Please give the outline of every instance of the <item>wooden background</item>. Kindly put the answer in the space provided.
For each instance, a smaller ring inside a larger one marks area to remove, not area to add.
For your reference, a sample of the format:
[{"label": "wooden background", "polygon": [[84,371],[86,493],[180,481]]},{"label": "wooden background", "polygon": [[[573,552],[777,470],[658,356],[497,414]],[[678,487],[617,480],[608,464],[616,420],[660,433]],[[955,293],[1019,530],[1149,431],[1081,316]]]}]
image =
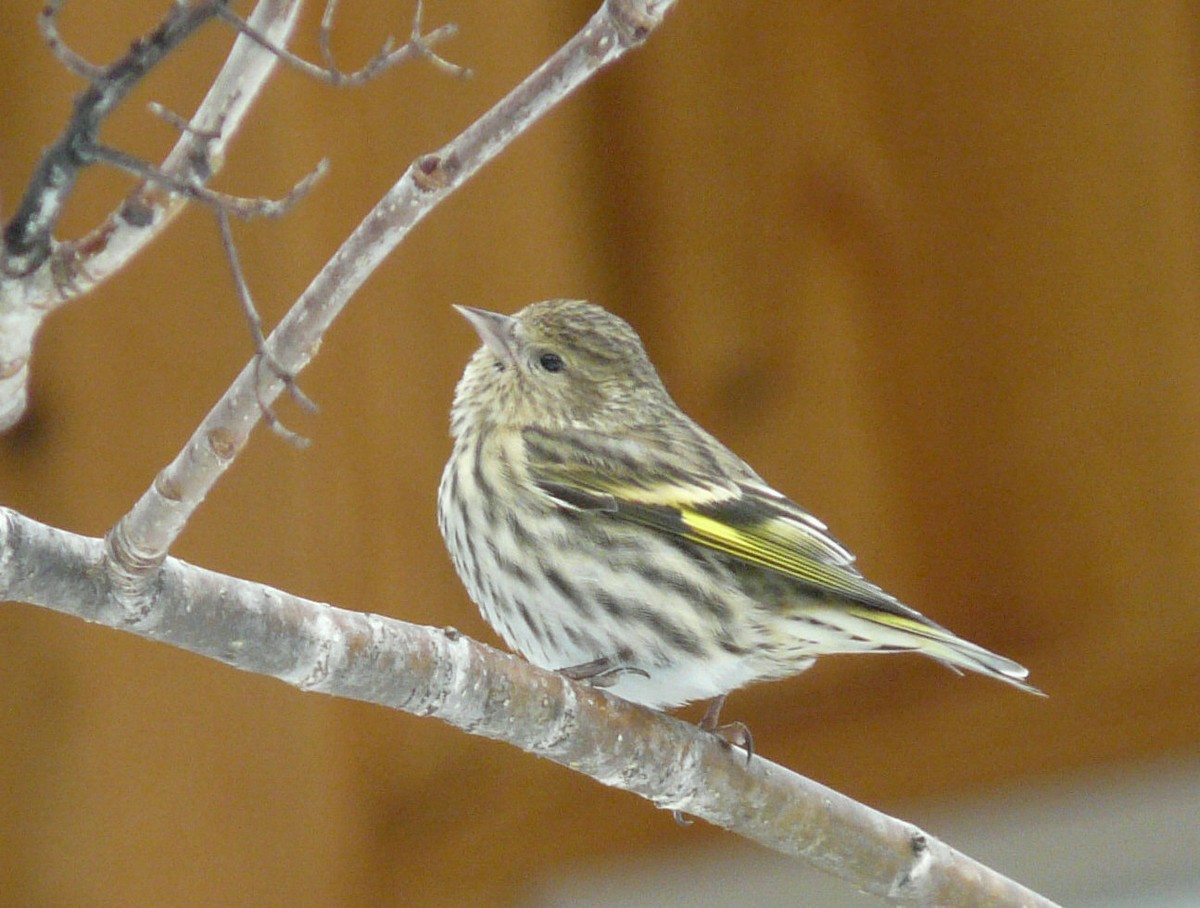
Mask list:
[{"label": "wooden background", "polygon": [[[1197,4],[683,2],[651,41],[558,110],[426,221],[359,295],[302,381],[323,410],[315,419],[284,406],[287,422],[314,441],[303,453],[262,432],[205,504],[175,552],[194,562],[352,608],[456,628],[492,641],[444,556],[433,513],[452,387],[476,341],[451,302],[512,311],[538,297],[588,296],[627,316],[640,330],[678,401],[781,488],[825,518],[875,580],[963,635],[1026,663],[1048,701],[911,657],[830,658],[804,676],[735,694],[727,714],[750,723],[763,754],[886,810],[917,799],[1003,790],[1086,767],[1123,765],[1200,748],[1200,220]],[[683,830],[645,803],[504,747],[422,719],[310,695],[167,648],[24,606],[0,607],[0,902],[16,905],[143,904],[298,905],[512,903],[535,881],[598,857],[664,855],[722,839],[703,824]],[[101,535],[134,501],[247,359],[249,344],[210,216],[194,210],[104,291],[55,313],[37,344],[31,416],[0,442],[0,502],[55,525]],[[333,175],[287,220],[236,226],[249,279],[268,318],[276,319],[374,199],[412,159],[454,136],[582,24],[594,2],[428,2],[428,21],[461,25],[445,54],[478,72],[468,83],[413,65],[359,90],[331,90],[286,71],[273,83],[217,185],[244,194],[279,194],[324,155]],[[59,69],[35,37],[36,0],[0,5],[0,196],[10,212],[40,149],[53,139],[80,84]],[[151,98],[189,112],[230,41],[215,25],[157,75],[104,132],[108,142],[153,157],[174,137],[143,110]],[[167,0],[68,3],[61,29],[83,54],[106,61],[156,21]],[[386,34],[408,32],[408,4],[345,3],[336,45],[346,61],[362,61]],[[89,172],[72,203],[63,235],[82,233],[125,191],[123,177]],[[315,52],[315,10],[298,47]]]}]

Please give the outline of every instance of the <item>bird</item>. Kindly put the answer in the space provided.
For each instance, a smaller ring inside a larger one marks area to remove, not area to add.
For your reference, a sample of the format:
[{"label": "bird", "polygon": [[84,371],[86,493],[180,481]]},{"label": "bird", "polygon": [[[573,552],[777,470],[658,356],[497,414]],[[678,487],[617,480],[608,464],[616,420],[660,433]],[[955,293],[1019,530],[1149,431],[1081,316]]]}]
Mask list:
[{"label": "bird", "polygon": [[847,548],[829,533],[827,525],[767,483],[749,465],[682,411],[670,396],[636,331],[623,318],[585,300],[555,299],[530,304],[514,315],[456,305],[483,343],[470,358],[454,392],[450,421],[453,444],[438,490],[438,522],[453,564],[484,618],[507,644],[530,662],[654,709],[672,709],[697,700],[711,701],[701,726],[715,731],[726,695],[751,683],[796,675],[822,655],[846,653],[921,653],[957,671],[973,671],[1038,695],[1024,666],[955,635],[864,578]]}]

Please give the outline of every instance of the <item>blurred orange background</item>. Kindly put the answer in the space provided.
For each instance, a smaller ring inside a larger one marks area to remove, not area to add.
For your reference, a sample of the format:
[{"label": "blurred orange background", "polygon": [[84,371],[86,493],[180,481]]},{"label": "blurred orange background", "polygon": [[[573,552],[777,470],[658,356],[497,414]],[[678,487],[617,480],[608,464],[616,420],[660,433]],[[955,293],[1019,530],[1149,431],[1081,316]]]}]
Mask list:
[{"label": "blurred orange background", "polygon": [[[512,311],[537,298],[580,295],[618,311],[638,328],[677,401],[775,484],[827,521],[873,579],[957,633],[1027,664],[1046,701],[912,657],[828,658],[804,676],[734,694],[725,715],[748,722],[763,755],[887,811],[918,798],[958,799],[1093,767],[1123,767],[1200,750],[1200,121],[1197,4],[681,2],[649,42],[571,98],[427,219],[359,294],[300,383],[323,408],[315,418],[281,404],[284,421],[314,442],[301,452],[262,431],[202,508],[174,552],[183,559],[338,605],[461,630],[494,643],[446,559],[433,515],[452,388],[476,340],[451,303]],[[646,803],[504,746],[420,718],[310,695],[179,651],[26,606],[4,605],[0,624],[0,904],[516,904],[535,880],[587,861],[673,853],[729,836],[700,824],[683,831]],[[191,210],[122,275],[50,317],[35,350],[32,412],[0,441],[0,503],[56,526],[100,536],[129,508],[248,359],[251,347],[211,215]],[[464,82],[414,63],[358,89],[333,89],[281,69],[230,154],[216,187],[247,195],[279,195],[324,156],[333,172],[307,201],[282,221],[234,225],[249,282],[268,321],[276,320],[360,217],[412,159],[449,141],[581,26],[596,3],[428,1],[427,25],[456,21],[461,33],[439,49],[477,74]],[[60,131],[81,82],[63,71],[36,37],[37,0],[0,5],[0,58],[8,63],[0,107],[0,199],[10,215],[40,152]],[[213,24],[142,86],[103,132],[106,142],[156,160],[175,139],[146,109],[150,99],[190,114],[232,40]],[[62,13],[62,34],[90,60],[110,61],[159,19],[166,2],[74,0]],[[343,3],[334,46],[347,68],[362,64],[388,34],[407,35],[409,4]],[[97,170],[82,179],[60,235],[79,236],[128,190],[127,177]],[[318,8],[312,8],[294,46],[315,60]]]}]

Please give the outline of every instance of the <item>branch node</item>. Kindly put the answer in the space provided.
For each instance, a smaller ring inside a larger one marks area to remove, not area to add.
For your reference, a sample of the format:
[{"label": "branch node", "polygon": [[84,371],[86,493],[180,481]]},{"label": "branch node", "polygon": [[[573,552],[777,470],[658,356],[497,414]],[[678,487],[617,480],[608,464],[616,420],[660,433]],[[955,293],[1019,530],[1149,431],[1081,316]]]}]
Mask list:
[{"label": "branch node", "polygon": [[423,0],[417,0],[414,12],[413,23],[408,44],[420,55],[446,74],[463,79],[471,78],[474,74],[470,68],[451,63],[433,51],[432,46],[436,41],[456,36],[458,27],[452,23],[440,27],[426,36],[422,35]]},{"label": "branch node", "polygon": [[624,47],[638,47],[645,42],[651,33],[661,22],[670,3],[658,2],[651,0],[605,0],[605,8],[615,25],[619,40]]},{"label": "branch node", "polygon": [[124,201],[118,211],[118,217],[125,223],[138,229],[150,227],[154,223],[155,208],[144,199],[136,196],[131,196]]},{"label": "branch node", "polygon": [[309,412],[316,412],[319,408],[300,388],[294,373],[285,369],[264,349],[255,358],[255,393],[260,412],[264,421],[274,433],[298,449],[303,450],[311,444],[310,439],[286,427],[275,413],[273,407],[263,396],[262,387],[261,369],[264,362],[276,378],[282,382],[292,399]]},{"label": "branch node", "polygon": [[183,499],[183,491],[179,484],[175,479],[168,477],[166,471],[160,471],[154,481],[154,487],[159,494],[166,500],[174,502],[181,502]]},{"label": "branch node", "polygon": [[111,580],[113,596],[122,608],[122,622],[135,627],[151,614],[154,605],[147,595],[166,558],[166,552],[152,553],[142,551],[133,544],[126,531],[124,517],[105,536],[105,568]]},{"label": "branch node", "polygon": [[445,189],[461,171],[461,163],[456,154],[452,152],[444,157],[438,153],[424,155],[416,160],[411,170],[414,183],[421,190],[427,192],[435,192]]},{"label": "branch node", "polygon": [[227,427],[219,426],[209,431],[207,435],[208,446],[212,453],[222,462],[226,462],[232,459],[237,453],[237,444],[232,432]]},{"label": "branch node", "polygon": [[889,888],[889,897],[898,897],[916,892],[927,876],[933,863],[933,856],[928,836],[921,830],[914,827],[909,831],[908,842],[913,862],[898,875]]}]

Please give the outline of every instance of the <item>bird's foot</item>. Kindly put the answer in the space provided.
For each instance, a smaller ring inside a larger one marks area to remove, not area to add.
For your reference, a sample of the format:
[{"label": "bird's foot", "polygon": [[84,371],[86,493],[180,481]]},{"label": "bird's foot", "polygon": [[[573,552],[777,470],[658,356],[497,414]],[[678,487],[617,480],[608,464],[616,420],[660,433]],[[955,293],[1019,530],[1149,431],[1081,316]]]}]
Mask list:
[{"label": "bird's foot", "polygon": [[[727,695],[723,695],[710,702],[698,726],[702,730],[712,733],[727,747],[740,747],[746,751],[747,766],[754,752],[753,738],[746,724],[739,721],[723,724],[719,724],[719,716]],[[673,810],[672,815],[677,824],[684,826],[691,825],[693,821],[689,819],[679,810]]]},{"label": "bird's foot", "polygon": [[596,688],[606,688],[615,685],[624,674],[634,674],[646,678],[650,677],[649,673],[638,667],[626,664],[615,657],[606,656],[581,664],[562,668],[558,671],[569,679],[585,683]]},{"label": "bird's foot", "polygon": [[700,722],[698,727],[715,735],[727,745],[739,747],[746,750],[747,765],[754,753],[753,737],[747,725],[740,721],[736,721],[723,724],[719,723],[720,712],[727,696],[723,695],[710,702]]}]

